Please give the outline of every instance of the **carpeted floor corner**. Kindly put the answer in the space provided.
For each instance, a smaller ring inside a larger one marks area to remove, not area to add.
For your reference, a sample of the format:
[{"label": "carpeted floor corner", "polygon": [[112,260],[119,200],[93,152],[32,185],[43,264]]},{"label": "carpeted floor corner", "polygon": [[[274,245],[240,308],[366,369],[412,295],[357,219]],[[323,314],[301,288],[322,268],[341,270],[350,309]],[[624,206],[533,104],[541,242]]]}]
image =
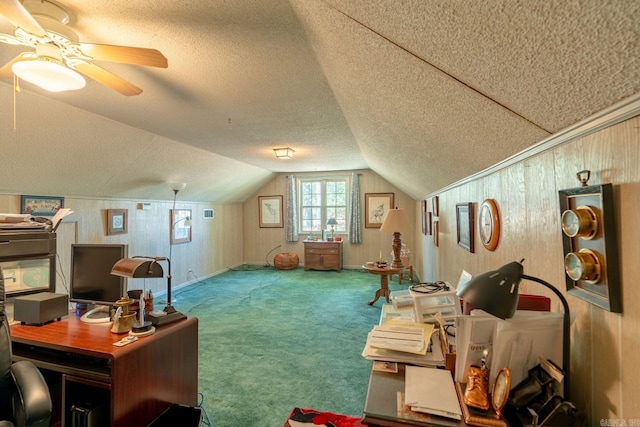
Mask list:
[{"label": "carpeted floor corner", "polygon": [[[357,270],[327,271],[281,270],[250,266],[242,270],[227,272],[176,291],[174,306],[186,315],[199,317],[199,389],[202,395],[202,405],[210,425],[218,427],[281,427],[294,407],[309,408],[357,417],[361,417],[371,364],[361,356],[367,334],[379,320],[383,298],[372,307],[367,304],[379,287],[379,277]],[[391,290],[402,288],[395,282],[390,285]]]}]

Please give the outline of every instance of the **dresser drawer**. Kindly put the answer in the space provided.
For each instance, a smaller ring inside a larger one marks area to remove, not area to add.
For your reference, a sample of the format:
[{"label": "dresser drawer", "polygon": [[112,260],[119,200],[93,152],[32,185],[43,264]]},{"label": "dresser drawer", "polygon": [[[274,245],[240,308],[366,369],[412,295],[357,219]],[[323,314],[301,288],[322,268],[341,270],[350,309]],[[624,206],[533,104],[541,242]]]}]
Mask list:
[{"label": "dresser drawer", "polygon": [[316,249],[310,248],[305,251],[305,254],[323,254],[327,255],[331,254],[334,255],[338,255],[340,252],[338,248],[322,248]]}]

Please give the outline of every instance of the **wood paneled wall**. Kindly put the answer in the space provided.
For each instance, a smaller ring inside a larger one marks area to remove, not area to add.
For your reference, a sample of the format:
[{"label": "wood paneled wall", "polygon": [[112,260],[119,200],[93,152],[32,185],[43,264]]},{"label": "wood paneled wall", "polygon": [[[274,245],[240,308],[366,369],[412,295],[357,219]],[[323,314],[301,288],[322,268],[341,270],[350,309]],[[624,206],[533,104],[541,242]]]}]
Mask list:
[{"label": "wood paneled wall", "polygon": [[[138,209],[138,201],[78,199],[65,197],[65,206],[75,211],[72,215],[64,219],[57,231],[57,248],[58,260],[57,265],[56,292],[68,293],[71,243],[127,243],[129,255],[156,256],[171,257],[172,288],[210,276],[242,263],[242,205],[214,205],[177,201],[176,209],[191,209],[193,217],[192,242],[173,245],[170,252],[170,211],[173,205],[171,201],[145,201],[152,203],[149,210]],[[128,209],[128,232],[124,234],[107,236],[107,209]],[[128,289],[151,288],[160,298],[166,291],[167,279],[130,279]],[[20,195],[0,195],[0,212],[20,212]],[[215,219],[203,219],[203,209],[214,209]],[[167,266],[166,262],[161,262],[166,274]]]},{"label": "wood paneled wall", "polygon": [[[640,116],[622,122],[526,158],[511,165],[449,187],[438,194],[440,201],[440,245],[436,248],[430,239],[420,237],[420,245],[425,254],[421,268],[426,278],[457,283],[462,268],[475,275],[524,258],[525,273],[546,280],[566,294],[572,315],[571,340],[571,396],[573,401],[590,415],[588,425],[600,425],[602,419],[640,419],[640,403],[636,384],[640,374],[640,314],[637,305],[640,300],[640,270],[638,242],[640,238],[640,167]],[[622,278],[623,314],[611,313],[565,292],[565,282],[558,191],[580,186],[575,174],[584,168],[591,171],[590,185],[613,183],[620,259],[609,262],[619,262]],[[475,253],[470,253],[457,245],[455,205],[461,202],[472,202],[476,210],[485,198],[497,199],[502,220],[502,236],[495,252],[489,252],[480,244],[477,228]],[[550,291],[532,282],[522,282],[522,293],[545,294],[551,298],[553,311],[563,311],[558,301]]]}]

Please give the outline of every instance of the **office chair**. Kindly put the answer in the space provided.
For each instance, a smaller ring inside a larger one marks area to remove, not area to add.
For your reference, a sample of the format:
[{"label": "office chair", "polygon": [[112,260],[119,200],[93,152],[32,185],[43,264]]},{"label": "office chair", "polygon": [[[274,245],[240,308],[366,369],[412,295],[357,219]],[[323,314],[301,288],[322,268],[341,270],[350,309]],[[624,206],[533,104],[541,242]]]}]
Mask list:
[{"label": "office chair", "polygon": [[32,362],[26,361],[12,362],[12,356],[10,332],[5,310],[5,289],[2,271],[0,267],[0,427],[42,427],[49,426],[52,409],[52,404],[48,387],[41,373]]}]

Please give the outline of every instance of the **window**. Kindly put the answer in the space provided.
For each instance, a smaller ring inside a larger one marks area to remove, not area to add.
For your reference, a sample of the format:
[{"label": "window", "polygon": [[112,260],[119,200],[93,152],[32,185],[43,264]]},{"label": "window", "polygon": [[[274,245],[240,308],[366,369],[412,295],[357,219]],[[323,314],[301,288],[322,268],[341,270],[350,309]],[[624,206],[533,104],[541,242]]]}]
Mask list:
[{"label": "window", "polygon": [[348,186],[348,178],[342,177],[334,177],[322,179],[316,178],[300,179],[300,222],[301,220],[300,229],[302,233],[319,232],[324,229],[331,229],[326,224],[329,218],[335,218],[339,224],[333,227],[336,233],[345,233],[347,229],[348,196],[347,192]]}]

